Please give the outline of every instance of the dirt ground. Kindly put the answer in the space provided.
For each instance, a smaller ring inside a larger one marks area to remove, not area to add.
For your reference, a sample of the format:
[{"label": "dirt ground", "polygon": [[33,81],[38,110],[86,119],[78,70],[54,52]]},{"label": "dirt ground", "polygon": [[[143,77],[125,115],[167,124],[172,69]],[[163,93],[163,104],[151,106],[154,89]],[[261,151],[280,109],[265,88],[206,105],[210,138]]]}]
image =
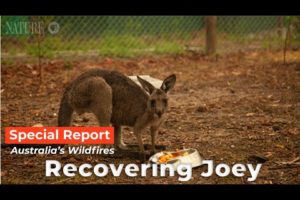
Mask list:
[{"label": "dirt ground", "polygon": [[[156,143],[167,145],[169,149],[196,148],[204,159],[231,165],[235,163],[251,163],[264,162],[256,182],[248,182],[246,177],[236,177],[232,175],[223,178],[216,175],[206,178],[200,176],[201,172],[206,171],[206,167],[200,167],[193,169],[193,179],[187,182],[178,182],[178,176],[172,177],[127,177],[124,173],[119,177],[108,176],[101,178],[95,176],[87,178],[77,176],[72,178],[66,177],[45,177],[45,160],[55,159],[65,163],[89,163],[93,164],[100,163],[108,164],[113,163],[137,163],[137,157],[110,157],[98,155],[10,155],[10,148],[2,148],[2,166],[1,171],[2,183],[62,184],[74,183],[105,184],[184,184],[300,184],[300,166],[299,161],[300,147],[300,55],[299,51],[288,51],[287,64],[282,64],[282,52],[244,52],[211,58],[198,55],[148,57],[132,59],[120,59],[104,58],[94,62],[88,62],[78,61],[67,64],[58,60],[53,60],[43,64],[44,72],[44,84],[39,83],[38,65],[34,64],[2,65],[1,110],[1,133],[4,134],[4,127],[11,126],[32,126],[41,122],[44,126],[56,126],[58,107],[63,90],[68,82],[84,71],[94,67],[120,71],[128,75],[148,74],[156,78],[162,79],[173,72],[177,75],[177,83],[169,95],[170,105],[167,115],[167,119],[160,129]],[[77,126],[97,126],[96,120],[90,113],[82,117],[75,114],[73,124]],[[137,143],[130,128],[123,128],[125,143]],[[150,143],[150,133],[143,133],[144,143]]]}]

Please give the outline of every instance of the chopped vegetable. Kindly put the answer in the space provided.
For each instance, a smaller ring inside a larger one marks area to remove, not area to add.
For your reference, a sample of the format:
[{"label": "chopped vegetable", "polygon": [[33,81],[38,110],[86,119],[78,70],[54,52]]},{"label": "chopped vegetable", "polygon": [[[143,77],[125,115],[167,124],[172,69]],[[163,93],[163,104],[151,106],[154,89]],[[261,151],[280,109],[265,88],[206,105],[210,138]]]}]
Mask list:
[{"label": "chopped vegetable", "polygon": [[178,157],[183,156],[189,155],[188,154],[188,152],[184,151],[176,150],[177,151],[172,153],[168,152],[165,152],[164,155],[160,156],[159,159],[159,163],[165,163]]}]

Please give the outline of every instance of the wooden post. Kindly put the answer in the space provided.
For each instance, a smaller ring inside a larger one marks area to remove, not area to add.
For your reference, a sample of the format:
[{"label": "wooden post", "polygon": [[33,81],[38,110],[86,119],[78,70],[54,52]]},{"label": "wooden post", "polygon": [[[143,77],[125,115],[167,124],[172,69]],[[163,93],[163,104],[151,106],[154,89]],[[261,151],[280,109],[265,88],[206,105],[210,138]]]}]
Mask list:
[{"label": "wooden post", "polygon": [[284,21],[283,16],[277,16],[277,25],[278,31],[277,32],[280,39],[284,38],[284,34],[283,30],[284,26]]},{"label": "wooden post", "polygon": [[207,55],[211,55],[216,53],[216,33],[217,17],[215,16],[209,16],[205,18],[206,26],[206,53]]}]

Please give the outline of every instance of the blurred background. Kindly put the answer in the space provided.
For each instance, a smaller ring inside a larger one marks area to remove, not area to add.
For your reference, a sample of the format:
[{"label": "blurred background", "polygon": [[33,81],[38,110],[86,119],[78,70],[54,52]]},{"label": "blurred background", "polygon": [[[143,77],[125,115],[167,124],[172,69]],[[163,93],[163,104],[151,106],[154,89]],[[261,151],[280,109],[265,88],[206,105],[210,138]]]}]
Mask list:
[{"label": "blurred background", "polygon": [[115,57],[133,57],[147,55],[170,54],[181,54],[187,52],[192,52],[202,54],[212,54],[223,55],[227,53],[251,51],[264,49],[267,50],[298,49],[300,46],[300,17],[282,16],[173,16],[3,16],[1,22],[2,36],[1,41],[2,59],[2,63],[7,64],[25,59],[35,62],[37,58],[44,59],[60,58],[65,60],[84,59],[96,59],[100,57],[110,56]]}]

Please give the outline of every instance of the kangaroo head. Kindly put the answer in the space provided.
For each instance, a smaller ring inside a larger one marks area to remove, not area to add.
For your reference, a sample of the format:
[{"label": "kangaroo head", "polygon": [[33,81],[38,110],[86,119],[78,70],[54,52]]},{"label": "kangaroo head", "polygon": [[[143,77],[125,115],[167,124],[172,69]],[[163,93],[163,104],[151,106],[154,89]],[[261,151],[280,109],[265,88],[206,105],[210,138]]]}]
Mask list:
[{"label": "kangaroo head", "polygon": [[151,84],[145,80],[137,76],[138,80],[141,84],[144,89],[149,93],[149,98],[147,104],[147,110],[150,112],[154,115],[156,115],[160,118],[166,111],[167,110],[168,102],[167,92],[174,87],[176,81],[176,77],[173,73],[172,75],[168,76],[163,82],[160,88],[156,88]]}]

